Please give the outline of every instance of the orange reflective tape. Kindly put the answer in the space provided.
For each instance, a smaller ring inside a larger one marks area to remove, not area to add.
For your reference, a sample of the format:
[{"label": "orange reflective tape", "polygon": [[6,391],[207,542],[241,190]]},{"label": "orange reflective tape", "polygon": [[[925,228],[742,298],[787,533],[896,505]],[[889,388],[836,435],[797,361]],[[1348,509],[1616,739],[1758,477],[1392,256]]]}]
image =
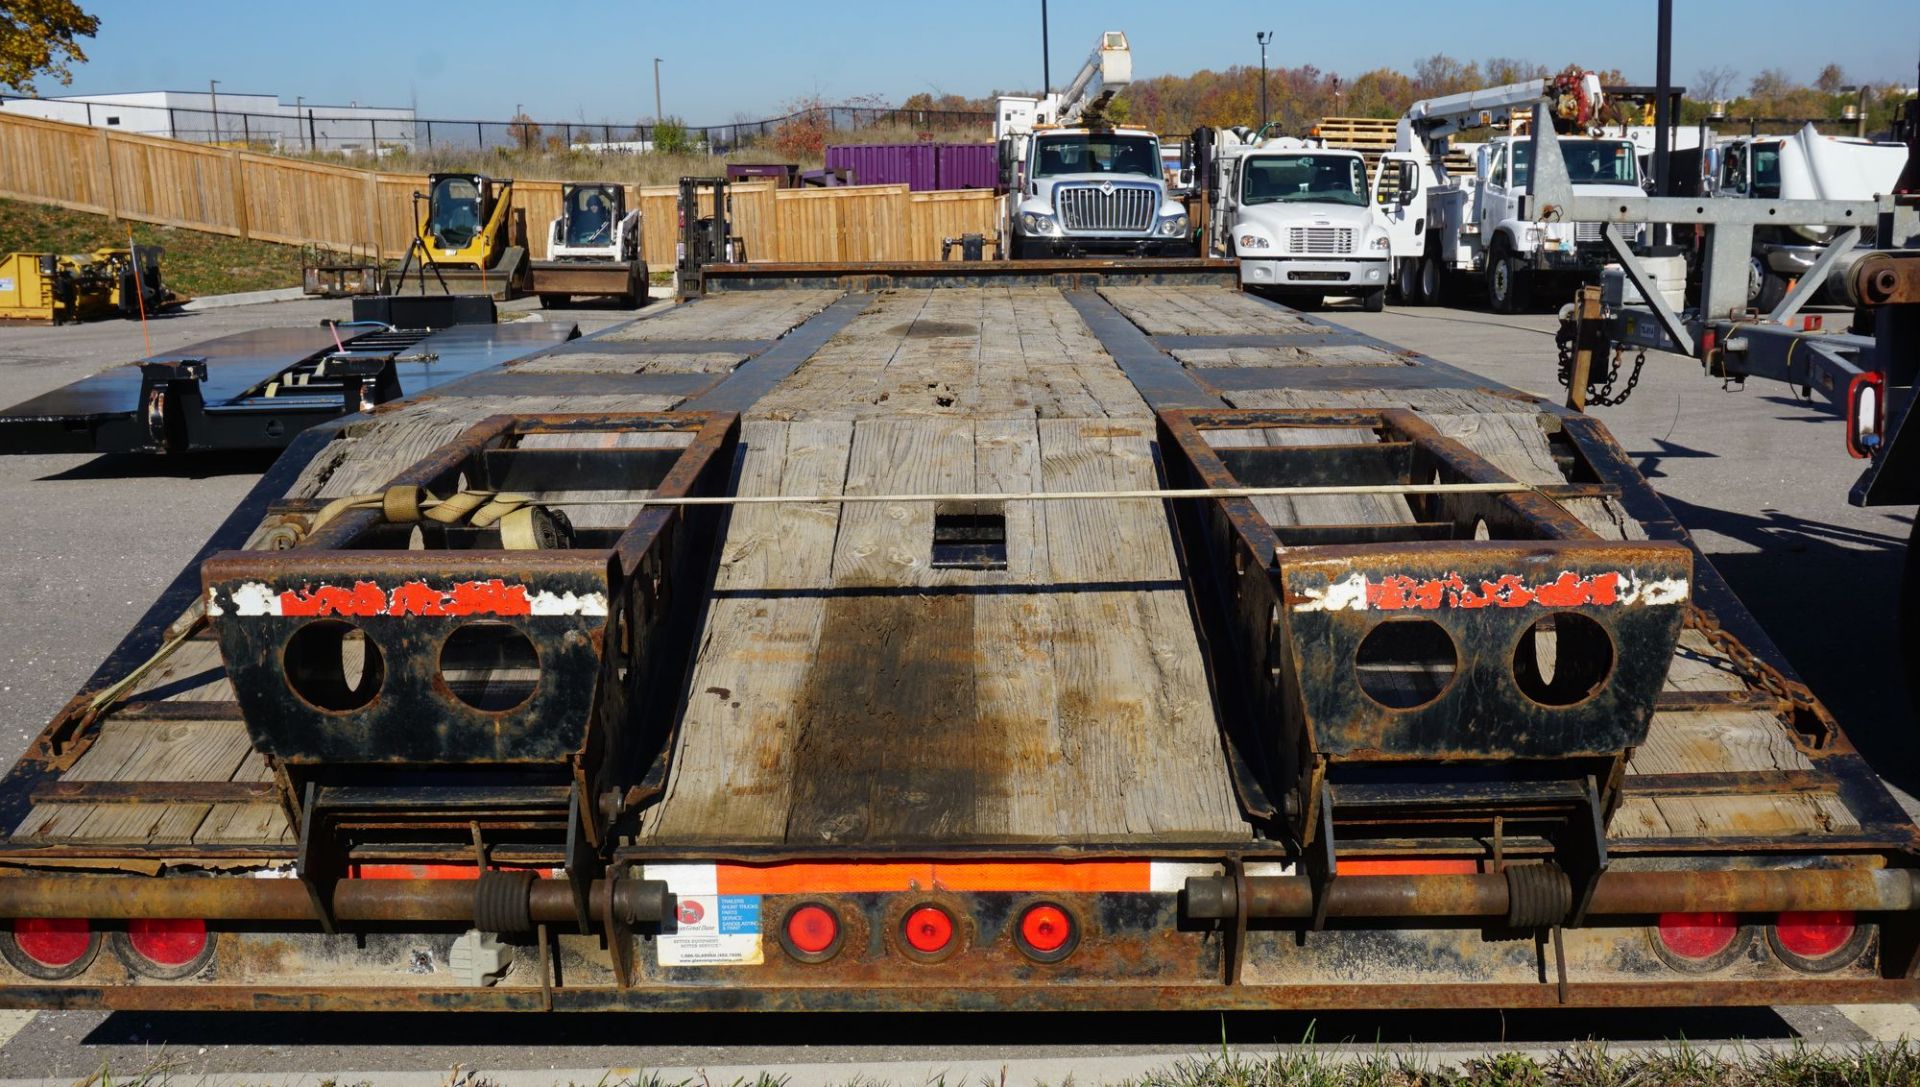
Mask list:
[{"label": "orange reflective tape", "polygon": [[940,889],[957,892],[1145,892],[1151,890],[1151,868],[1147,861],[1086,861],[1072,862],[855,863],[849,864],[799,862],[765,865],[717,864],[716,883],[719,894],[783,895],[817,893],[877,893]]},{"label": "orange reflective tape", "polygon": [[1474,860],[1430,859],[1355,859],[1338,861],[1337,874],[1341,876],[1434,875],[1449,874],[1478,874],[1480,870],[1479,862]]},{"label": "orange reflective tape", "polygon": [[924,862],[855,864],[796,862],[761,866],[717,864],[716,879],[718,893],[730,895],[765,895],[829,893],[888,892],[931,888],[933,884],[933,866]]}]

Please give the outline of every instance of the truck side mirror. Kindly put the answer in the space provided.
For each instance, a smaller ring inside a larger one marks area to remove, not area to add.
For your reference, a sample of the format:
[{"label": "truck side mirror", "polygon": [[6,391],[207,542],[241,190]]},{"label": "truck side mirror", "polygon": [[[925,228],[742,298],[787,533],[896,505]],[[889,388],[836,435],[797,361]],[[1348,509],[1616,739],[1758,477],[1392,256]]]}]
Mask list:
[{"label": "truck side mirror", "polygon": [[1398,169],[1397,199],[1400,206],[1408,206],[1412,204],[1417,193],[1419,182],[1419,175],[1417,165],[1410,161],[1402,161],[1397,164]]}]

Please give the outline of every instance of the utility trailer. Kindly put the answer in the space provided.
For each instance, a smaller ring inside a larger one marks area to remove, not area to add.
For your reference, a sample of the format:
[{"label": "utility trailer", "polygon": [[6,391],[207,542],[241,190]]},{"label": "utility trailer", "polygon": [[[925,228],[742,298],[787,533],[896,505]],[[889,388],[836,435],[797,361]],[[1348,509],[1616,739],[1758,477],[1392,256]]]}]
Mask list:
[{"label": "utility trailer", "polygon": [[[236,333],[125,363],[0,410],[0,454],[93,453],[154,453],[285,448],[307,427],[353,415],[552,347],[578,336],[577,325],[555,323],[491,324],[491,302],[478,299],[489,323],[431,327],[397,327],[383,320],[328,322],[314,327],[266,329]],[[477,300],[433,297],[356,299],[356,306],[403,319],[429,317],[437,326]]]},{"label": "utility trailer", "polygon": [[1597,421],[1219,284],[1077,262],[1053,281],[915,285],[913,269],[817,270],[816,285],[777,289],[707,271],[705,297],[302,435],[22,757],[0,792],[0,1003],[29,1007],[302,1010],[1003,1010],[1745,1005],[1914,1000],[1916,828]]}]

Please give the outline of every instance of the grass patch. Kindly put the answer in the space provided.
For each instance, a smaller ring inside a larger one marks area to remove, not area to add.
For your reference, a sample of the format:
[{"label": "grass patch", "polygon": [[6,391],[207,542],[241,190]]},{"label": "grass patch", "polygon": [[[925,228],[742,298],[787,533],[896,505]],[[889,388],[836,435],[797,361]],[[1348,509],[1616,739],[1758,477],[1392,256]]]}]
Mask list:
[{"label": "grass patch", "polygon": [[81,253],[105,246],[125,247],[129,225],[138,244],[163,247],[162,272],[164,281],[177,294],[198,296],[299,286],[302,281],[299,248],[208,233],[110,219],[105,216],[18,201],[0,200],[0,254],[22,251],[36,252]]},{"label": "grass patch", "polygon": [[1425,1059],[1416,1051],[1361,1053],[1323,1051],[1310,1048],[1254,1058],[1226,1051],[1202,1061],[1186,1061],[1129,1083],[1127,1087],[1889,1087],[1920,1083],[1920,1047],[1905,1039],[1891,1044],[1863,1045],[1846,1050],[1808,1047],[1700,1050],[1682,1044],[1668,1048],[1617,1053],[1600,1044],[1577,1045],[1544,1060],[1522,1053],[1500,1053],[1450,1066]]}]

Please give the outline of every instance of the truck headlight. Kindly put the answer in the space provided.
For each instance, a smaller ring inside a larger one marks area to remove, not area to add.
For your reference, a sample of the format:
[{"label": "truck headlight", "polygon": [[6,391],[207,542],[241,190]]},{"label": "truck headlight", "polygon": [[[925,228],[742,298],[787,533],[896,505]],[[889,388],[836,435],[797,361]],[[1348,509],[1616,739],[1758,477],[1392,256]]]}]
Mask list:
[{"label": "truck headlight", "polygon": [[1525,229],[1525,240],[1529,246],[1538,247],[1543,241],[1545,237],[1545,231],[1538,227],[1529,227]]},{"label": "truck headlight", "polygon": [[1377,251],[1387,251],[1390,247],[1390,239],[1385,235],[1373,238],[1369,245],[1369,249]]},{"label": "truck headlight", "polygon": [[1189,230],[1189,218],[1186,214],[1182,213],[1162,220],[1159,227],[1159,231],[1162,236],[1172,237],[1184,235]]},{"label": "truck headlight", "polygon": [[1046,235],[1054,232],[1055,226],[1053,218],[1049,215],[1033,213],[1022,213],[1022,225],[1028,234]]},{"label": "truck headlight", "polygon": [[1271,247],[1271,242],[1266,238],[1252,234],[1247,234],[1239,237],[1238,241],[1241,248],[1246,249],[1266,249]]}]

